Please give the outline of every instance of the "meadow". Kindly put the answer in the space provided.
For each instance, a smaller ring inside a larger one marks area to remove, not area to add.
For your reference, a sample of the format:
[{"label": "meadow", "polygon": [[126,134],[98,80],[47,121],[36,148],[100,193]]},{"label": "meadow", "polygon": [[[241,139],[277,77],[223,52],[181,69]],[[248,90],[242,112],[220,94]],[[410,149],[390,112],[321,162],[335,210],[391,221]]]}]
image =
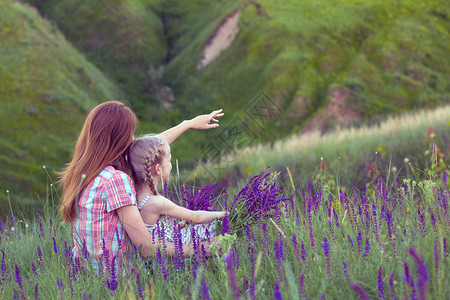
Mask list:
[{"label": "meadow", "polygon": [[[71,252],[72,242],[70,225],[63,225],[51,206],[58,202],[58,191],[51,185],[42,210],[36,212],[33,218],[24,218],[12,209],[8,218],[2,219],[0,239],[1,258],[0,297],[10,299],[64,299],[71,298],[96,299],[101,298],[124,299],[339,299],[345,297],[352,299],[444,299],[450,292],[448,282],[450,269],[448,243],[450,221],[448,209],[450,197],[450,186],[447,175],[449,163],[435,148],[429,158],[429,164],[421,178],[414,175],[403,177],[392,174],[387,177],[373,169],[372,178],[364,184],[341,185],[338,174],[334,174],[322,164],[313,180],[306,183],[297,182],[292,179],[288,168],[285,176],[269,167],[251,177],[243,187],[224,190],[215,185],[196,188],[184,185],[176,179],[162,192],[182,205],[195,209],[222,209],[226,202],[230,219],[217,224],[222,243],[221,249],[213,249],[216,254],[206,259],[203,250],[194,245],[195,255],[190,258],[164,256],[164,246],[147,262],[142,261],[136,253],[122,273],[117,274],[114,260],[105,255],[106,268],[100,275],[73,257]],[[290,181],[290,185],[279,186],[282,181]]]}]

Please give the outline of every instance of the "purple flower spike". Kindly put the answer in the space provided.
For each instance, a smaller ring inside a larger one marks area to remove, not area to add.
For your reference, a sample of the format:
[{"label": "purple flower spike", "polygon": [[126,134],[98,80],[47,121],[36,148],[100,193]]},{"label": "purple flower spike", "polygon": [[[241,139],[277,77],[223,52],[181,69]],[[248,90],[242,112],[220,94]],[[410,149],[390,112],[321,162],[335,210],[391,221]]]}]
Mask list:
[{"label": "purple flower spike", "polygon": [[409,267],[407,262],[404,262],[404,277],[403,279],[404,283],[408,284],[410,280]]},{"label": "purple flower spike", "polygon": [[202,277],[201,281],[201,285],[200,290],[201,288],[202,295],[205,300],[211,300],[210,295],[209,297],[209,292],[210,288],[207,284],[204,277]]},{"label": "purple flower spike", "polygon": [[343,261],[342,264],[343,262],[343,271],[346,277],[349,278],[347,263]]},{"label": "purple flower spike", "polygon": [[223,219],[222,223],[222,227],[221,234],[223,236],[229,232],[229,229],[228,218],[226,215]]},{"label": "purple flower spike", "polygon": [[369,300],[369,299],[365,291],[359,284],[355,283],[351,283],[350,286],[359,296],[362,300]]},{"label": "purple flower spike", "polygon": [[3,250],[2,249],[2,254],[1,271],[1,280],[2,282],[6,280],[6,271],[5,254]]},{"label": "purple flower spike", "polygon": [[322,245],[324,252],[324,254],[327,258],[329,255],[329,244],[326,237],[324,237],[324,241]]},{"label": "purple flower spike", "polygon": [[136,281],[137,289],[140,299],[144,299],[143,289],[140,278],[140,273],[138,272],[136,272]]},{"label": "purple flower spike", "polygon": [[370,252],[370,247],[369,238],[366,238],[366,242],[364,256],[366,259],[367,260],[368,260],[368,256]]},{"label": "purple flower spike", "polygon": [[382,268],[380,265],[378,272],[378,278],[377,282],[378,286],[378,297],[385,299],[384,290],[384,283],[382,275]]},{"label": "purple flower spike", "polygon": [[118,283],[116,279],[116,256],[113,256],[111,263],[111,267],[110,274],[111,279],[112,280],[108,281],[108,286],[111,291],[112,295],[113,295],[113,291],[114,291],[117,289]]},{"label": "purple flower spike", "polygon": [[275,299],[277,300],[281,300],[283,299],[281,293],[278,282],[277,280],[274,284],[274,289],[273,294]]},{"label": "purple flower spike", "polygon": [[396,300],[397,300],[397,297],[395,296],[394,283],[394,273],[392,273],[389,280],[389,284],[391,292],[391,299]]},{"label": "purple flower spike", "polygon": [[409,248],[408,251],[415,261],[417,269],[418,278],[417,287],[419,291],[420,297],[422,299],[426,299],[426,295],[427,283],[429,279],[426,265],[422,258],[420,257],[414,248]]},{"label": "purple flower spike", "polygon": [[235,271],[233,267],[233,261],[232,254],[229,254],[225,259],[226,266],[229,280],[230,282],[230,286],[232,290],[233,294],[233,300],[240,299],[240,294],[236,277]]},{"label": "purple flower spike", "polygon": [[300,293],[303,299],[309,299],[306,296],[306,292],[304,288],[304,274],[303,272],[300,276],[299,284],[300,288]]},{"label": "purple flower spike", "polygon": [[52,237],[53,241],[54,251],[56,255],[58,252],[59,248],[57,244],[54,236]]},{"label": "purple flower spike", "polygon": [[21,277],[19,268],[16,264],[15,267],[15,278],[17,283],[19,287],[20,294],[22,299],[26,299],[26,298],[22,283],[22,277]]},{"label": "purple flower spike", "polygon": [[330,280],[333,280],[331,273],[331,267],[329,253],[329,244],[326,237],[324,237],[324,241],[322,245],[324,251],[324,255],[326,256],[327,269],[327,273]]}]

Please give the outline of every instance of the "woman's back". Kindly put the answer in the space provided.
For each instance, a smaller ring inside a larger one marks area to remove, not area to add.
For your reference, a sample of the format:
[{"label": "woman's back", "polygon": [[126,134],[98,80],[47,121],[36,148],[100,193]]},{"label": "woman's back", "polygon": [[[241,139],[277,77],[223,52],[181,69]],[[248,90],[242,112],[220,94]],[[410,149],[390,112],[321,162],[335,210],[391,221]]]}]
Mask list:
[{"label": "woman's back", "polygon": [[110,262],[115,255],[119,266],[123,263],[123,256],[128,257],[130,250],[130,244],[128,236],[116,211],[119,207],[136,204],[136,194],[131,179],[127,174],[108,165],[101,171],[99,175],[92,180],[81,194],[80,198],[76,206],[77,210],[77,218],[72,220],[73,224],[74,254],[78,257],[82,257],[91,261],[95,262],[94,267],[98,267],[99,259],[105,259],[106,253],[104,250],[108,249],[107,256]]}]

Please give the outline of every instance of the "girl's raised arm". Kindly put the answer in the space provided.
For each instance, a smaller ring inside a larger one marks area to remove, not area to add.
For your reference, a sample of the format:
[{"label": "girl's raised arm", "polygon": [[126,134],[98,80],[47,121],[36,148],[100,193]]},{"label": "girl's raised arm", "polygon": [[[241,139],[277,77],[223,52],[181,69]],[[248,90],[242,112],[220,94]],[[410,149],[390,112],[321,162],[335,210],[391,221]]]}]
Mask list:
[{"label": "girl's raised arm", "polygon": [[182,134],[188,130],[193,129],[203,130],[206,129],[216,128],[219,126],[217,118],[223,116],[224,114],[221,109],[214,111],[209,114],[200,115],[190,120],[186,120],[178,125],[171,128],[157,135],[160,138],[166,140],[169,144],[179,137]]},{"label": "girl's raised arm", "polygon": [[212,221],[216,219],[221,219],[225,217],[226,213],[225,211],[195,211],[187,209],[177,205],[168,199],[160,195],[157,195],[151,205],[152,211],[156,211],[160,214],[166,215],[174,218],[198,224],[206,223]]}]

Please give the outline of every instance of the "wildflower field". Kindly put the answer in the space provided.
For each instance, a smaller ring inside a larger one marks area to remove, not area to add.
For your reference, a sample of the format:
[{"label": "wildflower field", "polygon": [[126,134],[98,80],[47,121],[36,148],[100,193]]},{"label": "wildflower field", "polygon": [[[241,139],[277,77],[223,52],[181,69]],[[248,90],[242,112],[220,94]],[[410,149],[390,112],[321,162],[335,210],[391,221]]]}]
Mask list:
[{"label": "wildflower field", "polygon": [[[430,155],[430,165],[423,178],[400,178],[392,174],[388,177],[375,172],[371,181],[359,186],[352,184],[345,186],[339,183],[338,177],[329,176],[320,171],[316,179],[304,184],[295,182],[290,176],[283,177],[269,167],[252,177],[242,189],[219,191],[218,185],[190,188],[176,183],[164,189],[167,196],[192,209],[210,210],[227,208],[229,214],[216,228],[222,247],[212,247],[213,256],[205,257],[205,249],[194,244],[195,255],[189,258],[165,256],[163,247],[158,249],[149,261],[143,261],[136,252],[129,265],[118,274],[115,265],[115,258],[104,252],[104,268],[99,274],[73,257],[71,227],[62,223],[50,204],[58,199],[58,191],[50,187],[46,205],[30,219],[21,218],[11,209],[11,216],[1,219],[0,247],[1,251],[0,299],[98,299],[102,298],[125,299],[340,299],[444,299],[450,294],[448,237],[450,233],[448,163],[436,150],[436,156]],[[291,182],[280,189],[281,182]],[[164,235],[163,228],[155,234]]]}]

